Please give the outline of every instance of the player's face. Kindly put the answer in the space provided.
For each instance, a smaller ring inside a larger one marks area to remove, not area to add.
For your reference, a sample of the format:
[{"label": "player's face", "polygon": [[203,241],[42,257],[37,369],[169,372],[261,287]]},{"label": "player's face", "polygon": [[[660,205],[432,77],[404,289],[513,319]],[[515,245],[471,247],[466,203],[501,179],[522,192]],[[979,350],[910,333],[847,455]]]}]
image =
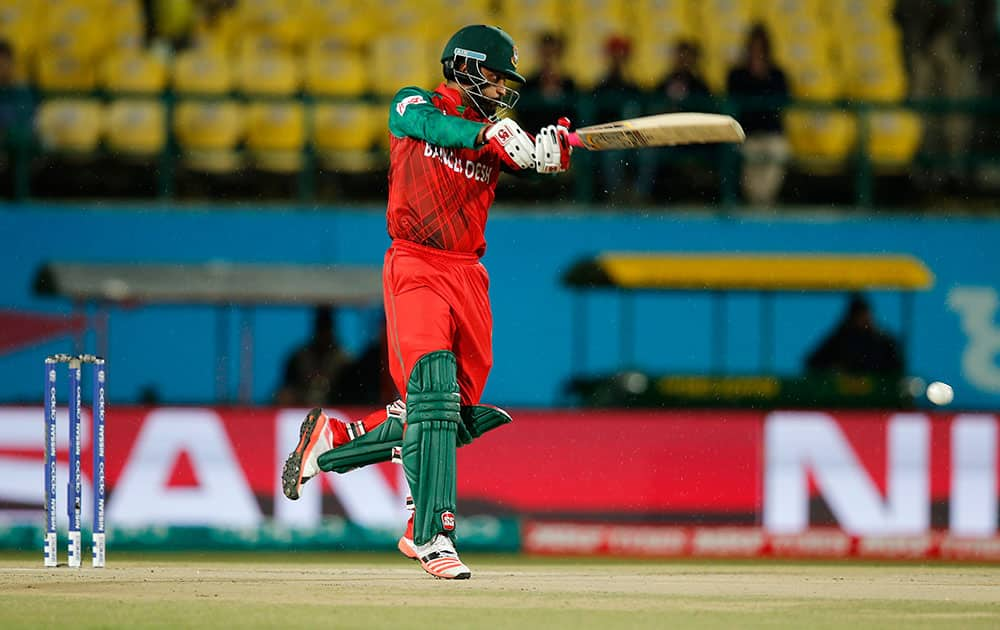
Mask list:
[{"label": "player's face", "polygon": [[488,81],[488,85],[483,86],[482,91],[483,95],[493,99],[500,100],[507,94],[507,90],[505,82],[501,75],[487,68],[481,68],[481,72],[484,78]]}]

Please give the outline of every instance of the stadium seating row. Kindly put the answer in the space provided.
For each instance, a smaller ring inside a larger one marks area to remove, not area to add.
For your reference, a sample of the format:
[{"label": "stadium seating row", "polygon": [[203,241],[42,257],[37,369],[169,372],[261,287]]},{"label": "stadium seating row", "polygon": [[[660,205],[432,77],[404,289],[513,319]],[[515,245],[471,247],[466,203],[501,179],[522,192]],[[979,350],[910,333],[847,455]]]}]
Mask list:
[{"label": "stadium seating row", "polygon": [[[297,101],[266,101],[244,104],[228,100],[188,100],[179,102],[172,112],[172,129],[177,143],[188,162],[200,170],[216,172],[232,171],[242,163],[243,147],[259,168],[279,172],[292,172],[301,168],[303,151],[309,145],[330,168],[351,170],[370,167],[371,151],[378,145],[387,146],[388,137],[384,130],[386,107],[353,103],[317,105],[307,108]],[[96,151],[102,146],[113,153],[132,157],[151,158],[160,155],[167,143],[167,109],[160,99],[126,98],[114,100],[106,105],[96,99],[56,98],[44,102],[37,112],[36,125],[44,150],[55,152],[84,154]]]},{"label": "stadium seating row", "polygon": [[603,46],[607,36],[627,34],[633,41],[632,74],[641,87],[653,87],[669,69],[674,42],[683,37],[700,43],[704,53],[703,67],[710,86],[723,92],[726,71],[739,60],[747,27],[756,20],[766,21],[774,35],[776,57],[791,75],[794,94],[805,99],[846,97],[895,102],[907,92],[898,31],[891,19],[891,1],[836,0],[830,3],[811,0],[586,0],[564,3],[554,0],[480,0],[455,4],[438,0],[416,3],[393,0],[244,0],[215,20],[194,22],[192,39],[199,51],[179,56],[169,74],[166,60],[136,62],[151,55],[142,49],[144,18],[138,0],[51,0],[47,11],[27,0],[0,0],[0,34],[13,42],[24,73],[45,90],[88,90],[110,80],[101,76],[122,68],[123,57],[132,68],[162,66],[153,77],[199,72],[220,84],[272,81],[281,93],[301,88],[319,94],[356,95],[368,92],[390,94],[402,84],[433,84],[440,76],[436,58],[442,41],[460,24],[478,21],[499,22],[513,33],[521,45],[521,71],[528,75],[537,67],[536,38],[545,29],[567,36],[566,70],[584,87],[593,86],[604,72]]},{"label": "stadium seating row", "polygon": [[[228,171],[239,166],[239,147],[244,146],[262,168],[284,173],[300,169],[303,148],[312,147],[327,166],[338,170],[369,167],[373,147],[387,148],[388,137],[384,130],[385,106],[353,103],[320,104],[308,108],[296,101],[266,101],[243,104],[227,99],[218,101],[188,100],[179,102],[173,110],[172,126],[179,148],[204,171]],[[51,151],[82,153],[95,151],[103,139],[109,151],[134,156],[157,156],[167,144],[167,109],[159,99],[120,98],[105,105],[93,99],[60,98],[46,101],[38,111],[37,125],[44,148]],[[792,110],[786,113],[787,134],[797,156],[816,168],[839,166],[855,152],[859,136],[856,117],[846,113]],[[920,141],[920,119],[909,111],[890,110],[867,115],[867,155],[879,166],[905,165],[913,156]]]}]

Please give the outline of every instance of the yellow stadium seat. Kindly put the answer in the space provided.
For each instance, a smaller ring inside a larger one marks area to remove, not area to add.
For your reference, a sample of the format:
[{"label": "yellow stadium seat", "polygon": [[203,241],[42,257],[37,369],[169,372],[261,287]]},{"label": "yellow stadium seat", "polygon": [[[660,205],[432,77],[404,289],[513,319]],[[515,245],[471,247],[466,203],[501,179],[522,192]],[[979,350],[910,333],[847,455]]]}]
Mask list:
[{"label": "yellow stadium seat", "polygon": [[781,25],[791,22],[820,20],[825,3],[820,0],[768,0],[758,4],[756,13],[773,29],[779,29]]},{"label": "yellow stadium seat", "polygon": [[241,164],[240,156],[236,149],[243,137],[244,131],[243,111],[239,105],[231,101],[198,101],[181,101],[174,110],[174,129],[177,140],[184,153],[185,163],[192,169],[215,173],[230,172],[239,168]]},{"label": "yellow stadium seat", "polygon": [[506,30],[506,26],[499,23],[493,4],[490,0],[471,0],[447,6],[430,25],[430,32],[434,41],[439,42],[442,49],[448,38],[461,27],[471,24],[490,24],[497,25]]},{"label": "yellow stadium seat", "polygon": [[500,6],[499,23],[518,43],[537,38],[538,34],[544,32],[554,32],[568,35],[569,26],[565,16],[564,3],[559,0],[506,0]]},{"label": "yellow stadium seat", "polygon": [[874,66],[892,66],[899,67],[903,66],[901,46],[898,36],[888,31],[879,36],[873,37],[857,38],[849,42],[841,40],[836,49],[838,61],[845,72],[849,72]]},{"label": "yellow stadium seat", "polygon": [[243,0],[237,6],[237,20],[241,36],[252,34],[265,35],[273,39],[282,47],[289,50],[293,49],[301,43],[303,35],[303,14],[296,6],[291,3],[280,0]]},{"label": "yellow stadium seat", "polygon": [[379,32],[403,34],[420,34],[427,37],[435,33],[435,23],[442,19],[446,11],[447,5],[443,0],[423,0],[417,3],[410,0],[381,0],[378,4],[379,8],[374,17],[379,28]]},{"label": "yellow stadium seat", "polygon": [[327,52],[323,49],[313,49],[307,55],[305,61],[305,89],[308,93],[319,96],[359,96],[366,92],[368,85],[367,67],[365,58],[359,53],[349,50],[334,52]]},{"label": "yellow stadium seat", "polygon": [[156,156],[162,151],[166,143],[165,109],[161,101],[148,99],[120,99],[112,102],[107,108],[107,144],[109,149],[115,152],[135,156]]},{"label": "yellow stadium seat", "polygon": [[223,94],[231,90],[233,86],[233,79],[227,58],[212,49],[206,49],[196,48],[185,51],[177,55],[174,65],[173,86],[176,91],[183,93]]},{"label": "yellow stadium seat", "polygon": [[567,20],[574,30],[586,29],[586,25],[598,22],[609,22],[617,26],[622,26],[628,23],[631,14],[628,8],[630,3],[619,0],[577,0],[573,2],[565,3],[563,10],[564,20]]},{"label": "yellow stadium seat", "polygon": [[299,66],[295,59],[286,53],[277,52],[269,54],[255,54],[245,56],[239,64],[239,88],[243,93],[253,95],[263,95],[286,96],[297,92],[301,83]]},{"label": "yellow stadium seat", "polygon": [[827,172],[842,165],[851,154],[856,142],[857,131],[855,119],[851,114],[839,111],[827,111],[796,109],[790,109],[784,115],[785,131],[793,156],[805,169],[818,173]]},{"label": "yellow stadium seat", "polygon": [[922,123],[920,117],[912,111],[902,110],[885,110],[868,114],[868,135],[867,152],[874,164],[884,169],[907,166],[911,163],[921,143],[922,131]]},{"label": "yellow stadium seat", "polygon": [[158,58],[151,53],[144,51],[125,50],[111,55],[106,58],[101,68],[101,85],[110,92],[153,93],[159,93],[165,88],[167,76],[165,64]]},{"label": "yellow stadium seat", "polygon": [[316,105],[313,111],[313,144],[319,153],[329,153],[347,151],[369,151],[377,141],[377,134],[386,129],[387,110],[361,103],[326,103]]},{"label": "yellow stadium seat", "polygon": [[68,55],[51,53],[39,55],[37,63],[36,78],[39,87],[44,90],[55,91],[90,91],[96,86],[96,75],[94,66],[88,59]]},{"label": "yellow stadium seat", "polygon": [[786,68],[797,65],[830,65],[833,60],[833,46],[829,29],[823,24],[817,20],[798,20],[787,22],[783,22],[771,27],[772,44],[774,55],[778,63]]},{"label": "yellow stadium seat", "polygon": [[833,100],[843,96],[843,90],[839,80],[839,76],[830,65],[809,65],[804,64],[791,66],[785,70],[790,84],[790,91],[794,97],[807,100]]},{"label": "yellow stadium seat", "polygon": [[905,98],[907,93],[907,82],[902,68],[873,66],[866,68],[861,68],[843,77],[847,96],[861,100],[881,102],[897,102]]},{"label": "yellow stadium seat", "polygon": [[221,12],[215,19],[210,20],[203,11],[196,13],[191,31],[191,39],[194,45],[199,48],[213,50],[219,54],[229,54],[239,41],[241,33],[241,24],[235,11],[230,10]]},{"label": "yellow stadium seat", "polygon": [[403,87],[412,85],[424,87],[428,87],[435,83],[440,74],[440,52],[431,47],[422,38],[387,35],[375,39],[372,44],[371,60],[371,75],[375,92],[381,95],[390,96]]},{"label": "yellow stadium seat", "polygon": [[306,130],[303,106],[297,102],[283,102],[270,101],[253,103],[248,106],[247,127],[247,147],[253,155],[257,167],[266,171],[288,173],[300,170],[302,163],[302,150],[306,142]]},{"label": "yellow stadium seat", "polygon": [[742,33],[747,25],[753,22],[757,16],[756,14],[753,0],[700,0],[697,4],[700,27],[704,33],[715,31],[734,31]]},{"label": "yellow stadium seat", "polygon": [[379,30],[379,25],[369,6],[360,0],[308,0],[310,4],[305,10],[308,17],[305,33],[306,38],[312,41],[322,40],[327,38],[335,40],[345,47],[359,47],[367,43]]},{"label": "yellow stadium seat", "polygon": [[837,0],[828,4],[828,9],[833,20],[839,22],[845,21],[857,24],[873,21],[891,20],[896,0]]},{"label": "yellow stadium seat", "polygon": [[67,3],[48,8],[40,14],[41,20],[41,28],[39,33],[38,48],[47,52],[86,58],[93,56],[104,48],[108,33],[105,26],[103,13],[83,4],[73,4]]},{"label": "yellow stadium seat", "polygon": [[99,145],[102,129],[101,105],[94,99],[51,99],[43,103],[38,110],[36,122],[39,138],[44,149],[51,151],[73,153],[85,153],[94,151]]}]

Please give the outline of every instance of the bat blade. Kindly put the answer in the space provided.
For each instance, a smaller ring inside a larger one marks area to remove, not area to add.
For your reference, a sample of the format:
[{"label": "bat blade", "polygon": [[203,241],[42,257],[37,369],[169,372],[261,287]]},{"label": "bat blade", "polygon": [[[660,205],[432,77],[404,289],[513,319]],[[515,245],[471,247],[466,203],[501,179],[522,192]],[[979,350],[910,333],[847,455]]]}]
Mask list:
[{"label": "bat blade", "polygon": [[570,133],[569,142],[574,146],[594,151],[723,142],[740,143],[746,137],[739,123],[730,116],[717,114],[691,113],[673,113],[649,116],[584,127]]}]

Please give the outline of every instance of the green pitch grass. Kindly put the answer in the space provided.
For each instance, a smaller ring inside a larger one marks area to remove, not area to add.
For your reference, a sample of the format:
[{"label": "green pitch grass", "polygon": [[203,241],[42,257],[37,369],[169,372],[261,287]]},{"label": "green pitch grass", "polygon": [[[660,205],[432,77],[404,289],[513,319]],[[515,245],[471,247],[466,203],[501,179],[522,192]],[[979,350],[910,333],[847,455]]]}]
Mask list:
[{"label": "green pitch grass", "polygon": [[43,569],[40,553],[0,555],[0,628],[41,627],[209,627],[420,628],[544,628],[550,630],[600,628],[887,628],[1000,628],[1000,566],[762,562],[671,562],[531,559],[514,556],[462,555],[475,572],[471,581],[438,581],[425,575],[414,562],[383,554],[297,553],[205,554],[113,554],[106,569]]}]

